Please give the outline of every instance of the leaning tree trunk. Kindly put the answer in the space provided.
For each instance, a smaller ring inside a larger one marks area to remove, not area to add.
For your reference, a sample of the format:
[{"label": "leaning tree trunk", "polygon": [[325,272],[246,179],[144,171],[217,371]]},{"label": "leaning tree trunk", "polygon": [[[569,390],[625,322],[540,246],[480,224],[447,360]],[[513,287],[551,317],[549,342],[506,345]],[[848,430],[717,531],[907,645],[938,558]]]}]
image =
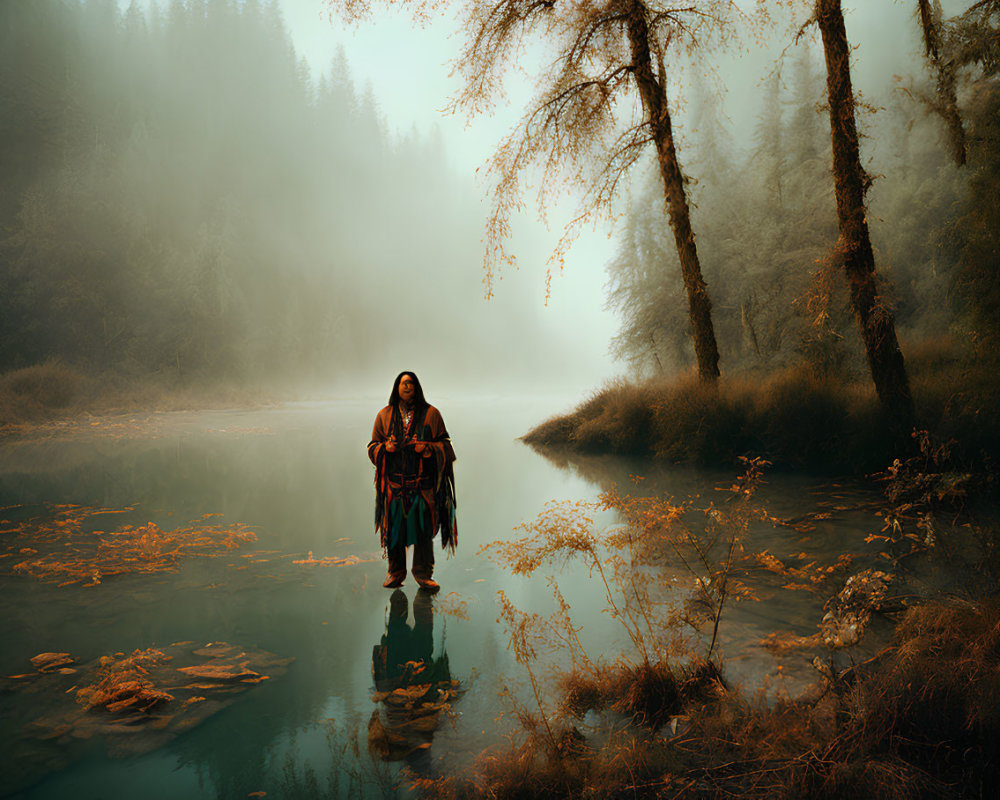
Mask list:
[{"label": "leaning tree trunk", "polygon": [[671,120],[666,100],[665,87],[660,85],[653,71],[645,4],[636,0],[627,4],[627,29],[631,47],[633,72],[647,116],[656,148],[669,216],[689,303],[690,316],[699,375],[702,381],[714,382],[719,376],[719,357],[711,314],[711,304],[701,270],[690,219],[689,208],[674,144]]},{"label": "leaning tree trunk", "polygon": [[925,54],[936,72],[938,102],[934,109],[942,118],[947,126],[953,159],[958,166],[964,166],[967,158],[966,136],[961,116],[957,106],[955,65],[952,61],[942,59],[939,46],[939,6],[932,9],[929,0],[918,0],[918,7],[925,48]]},{"label": "leaning tree trunk", "polygon": [[893,312],[878,290],[873,253],[866,217],[864,198],[870,180],[861,166],[849,62],[850,54],[840,0],[815,0],[815,18],[821,31],[826,60],[835,188],[840,236],[839,247],[854,309],[857,317],[875,387],[881,404],[889,412],[898,431],[909,432],[913,421],[913,403],[903,357],[897,340]]}]

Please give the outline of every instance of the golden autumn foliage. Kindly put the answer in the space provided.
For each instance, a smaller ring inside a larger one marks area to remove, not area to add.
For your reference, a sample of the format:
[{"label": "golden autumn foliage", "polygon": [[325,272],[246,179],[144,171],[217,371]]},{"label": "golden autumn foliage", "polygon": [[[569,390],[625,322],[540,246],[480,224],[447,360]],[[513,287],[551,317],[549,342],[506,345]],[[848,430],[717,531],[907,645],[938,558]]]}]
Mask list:
[{"label": "golden autumn foliage", "polygon": [[[754,458],[719,503],[698,509],[692,503],[607,492],[594,504],[551,504],[533,522],[521,527],[524,538],[488,546],[488,552],[511,571],[525,575],[580,559],[606,594],[606,612],[629,631],[635,650],[594,659],[583,649],[569,604],[551,578],[558,609],[549,617],[522,612],[501,592],[500,611],[514,656],[528,671],[538,710],[531,712],[509,695],[524,729],[520,741],[484,752],[466,772],[416,780],[424,798],[544,798],[622,796],[637,798],[964,797],[997,779],[999,718],[996,713],[997,609],[995,601],[931,603],[907,610],[888,596],[896,575],[871,567],[842,578],[861,555],[848,553],[826,564],[797,552],[781,556],[752,549],[751,523],[775,524],[804,535],[846,503],[834,486],[828,509],[790,519],[777,519],[750,502],[766,462]],[[715,623],[725,604],[778,580],[782,589],[829,596],[814,636],[773,633],[763,644],[771,650],[806,648],[828,654],[813,661],[819,683],[797,698],[791,698],[778,665],[778,693],[750,695],[726,681],[722,667],[663,635],[681,623]],[[900,529],[909,530],[921,513],[945,500],[937,492],[947,447],[929,437],[921,442],[922,456],[899,463],[889,475],[886,499],[897,506],[912,501]],[[833,653],[857,646],[875,612],[900,613],[894,638],[873,657],[839,668]],[[694,578],[686,606],[679,609],[656,594],[657,571],[679,569]],[[537,672],[553,650],[564,657],[553,682],[547,685]],[[599,511],[613,510],[622,523],[601,531],[594,522]]]},{"label": "golden autumn foliage", "polygon": [[[536,714],[519,713],[525,728],[520,742],[484,751],[467,771],[415,780],[426,800],[456,800],[484,796],[503,799],[623,796],[641,798],[875,798],[977,797],[998,778],[1000,730],[1000,681],[997,677],[1000,635],[997,604],[932,603],[908,610],[900,620],[892,641],[872,658],[841,672],[818,663],[823,684],[800,697],[751,695],[728,685],[711,661],[641,663],[624,658],[608,663],[574,666],[560,674],[557,694]],[[832,602],[849,608],[872,607],[885,593],[888,577],[873,570],[851,578]],[[529,638],[534,619],[505,612],[505,620],[525,622],[512,638],[521,638],[519,659],[533,660],[538,653]],[[586,717],[592,711],[604,715],[603,726]],[[821,633],[808,642],[820,646]]]},{"label": "golden autumn foliage", "polygon": [[[746,470],[726,491],[726,501],[700,509],[666,498],[634,496],[614,490],[605,491],[596,503],[554,503],[547,505],[535,521],[521,526],[524,537],[491,543],[483,549],[514,574],[530,575],[543,566],[561,567],[573,558],[582,561],[604,595],[606,613],[622,627],[632,644],[632,652],[623,657],[627,664],[663,664],[685,649],[678,624],[709,632],[704,660],[712,660],[724,609],[732,602],[755,599],[754,591],[745,579],[748,557],[743,547],[753,521],[774,522],[764,510],[749,503],[768,463],[757,458],[744,460]],[[560,646],[572,663],[593,670],[601,669],[584,651],[571,618],[570,607],[556,584],[552,581],[557,610],[549,619],[520,612],[500,592],[501,618],[507,624],[511,649],[521,664],[536,660],[535,641]],[[614,511],[622,523],[600,530],[595,524],[595,513]],[[677,578],[690,587],[690,594],[678,593]]]}]

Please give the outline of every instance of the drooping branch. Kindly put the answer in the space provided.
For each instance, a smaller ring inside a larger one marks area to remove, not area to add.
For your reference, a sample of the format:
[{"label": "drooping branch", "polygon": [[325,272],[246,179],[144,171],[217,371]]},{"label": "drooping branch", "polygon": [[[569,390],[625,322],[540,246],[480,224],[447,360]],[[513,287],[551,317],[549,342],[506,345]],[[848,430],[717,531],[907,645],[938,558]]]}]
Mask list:
[{"label": "drooping branch", "polygon": [[551,37],[559,22],[554,0],[503,0],[493,3],[471,2],[465,9],[464,29],[470,32],[465,45],[453,63],[453,71],[462,78],[462,86],[451,105],[452,110],[474,115],[493,107],[498,95],[502,95],[502,78],[508,66],[516,63],[516,55],[522,48],[526,38],[536,33]]},{"label": "drooping branch", "polygon": [[[609,207],[618,181],[639,154],[627,159],[621,157],[637,149],[637,127],[615,136],[613,108],[616,96],[626,89],[629,75],[628,67],[620,66],[600,76],[588,78],[572,71],[572,65],[565,63],[563,71],[549,91],[540,97],[514,130],[502,141],[487,165],[488,172],[494,179],[495,189],[486,231],[486,251],[484,255],[487,291],[491,291],[493,274],[503,263],[514,264],[514,259],[505,250],[505,239],[509,235],[511,215],[522,208],[521,176],[538,168],[541,172],[538,182],[538,202],[540,210],[545,208],[551,195],[559,194],[562,181],[584,188],[580,212],[575,219],[580,220]],[[550,259],[550,265],[562,257],[564,246],[572,237],[564,237]]]},{"label": "drooping branch", "polygon": [[623,13],[613,13],[595,19],[581,30],[564,58],[571,63],[579,63],[590,56],[594,39],[598,33],[605,33],[607,28],[616,23],[620,26],[626,18]]},{"label": "drooping branch", "polygon": [[980,0],[955,19],[949,32],[949,50],[956,67],[978,64],[986,76],[996,75],[1000,70],[1000,36],[997,31],[1000,26],[1000,0]]},{"label": "drooping branch", "polygon": [[[654,144],[663,180],[665,200],[688,296],[691,326],[701,377],[712,382],[719,374],[718,355],[707,289],[701,273],[667,102],[665,53],[691,53],[728,27],[728,19],[744,16],[734,0],[689,0],[683,5],[647,0],[461,0],[381,0],[383,5],[427,9],[459,8],[465,39],[452,70],[462,83],[449,109],[473,115],[496,108],[503,93],[503,77],[513,68],[522,69],[521,55],[536,56],[530,45],[537,41],[557,54],[548,67],[537,69],[537,93],[516,127],[497,147],[485,171],[493,183],[492,204],[485,231],[484,280],[488,296],[497,267],[515,260],[506,249],[513,213],[523,208],[523,187],[528,177],[537,182],[540,211],[544,216],[546,202],[568,188],[582,191],[581,206],[549,261],[561,260],[566,242],[580,222],[600,213],[609,213],[623,174],[637,161],[643,145]],[[326,0],[333,7],[348,7],[355,18],[368,11],[375,0]],[[653,55],[661,74],[659,80],[653,72]]]}]

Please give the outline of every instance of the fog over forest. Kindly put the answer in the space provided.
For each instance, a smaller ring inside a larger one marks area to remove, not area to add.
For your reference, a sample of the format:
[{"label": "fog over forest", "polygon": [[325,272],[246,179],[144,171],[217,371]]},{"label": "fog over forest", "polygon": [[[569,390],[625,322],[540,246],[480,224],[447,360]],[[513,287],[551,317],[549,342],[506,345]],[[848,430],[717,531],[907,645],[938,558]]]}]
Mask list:
[{"label": "fog over forest", "polygon": [[[321,0],[174,0],[157,4],[108,0],[3,0],[0,33],[0,264],[4,288],[0,318],[0,369],[10,370],[56,360],[91,376],[342,392],[360,384],[378,386],[406,366],[452,390],[462,387],[596,385],[614,369],[641,375],[685,369],[693,363],[684,292],[651,158],[634,168],[630,189],[621,193],[611,261],[589,244],[609,231],[587,234],[566,259],[567,283],[554,279],[552,308],[545,307],[545,261],[573,199],[555,210],[555,231],[546,237],[528,223],[519,241],[521,272],[508,273],[492,300],[482,297],[483,229],[489,185],[475,180],[454,142],[463,136],[480,144],[494,128],[440,115],[439,129],[386,115],[376,90],[348,65],[366,63],[364,52],[332,52],[319,64],[317,37],[343,23],[326,18]],[[681,163],[689,182],[694,228],[714,309],[723,371],[777,366],[799,360],[860,370],[861,352],[842,286],[819,269],[836,236],[822,51],[812,34],[793,47],[788,27],[777,25],[762,56],[729,51],[714,72],[696,65],[683,68],[677,122]],[[863,159],[876,180],[869,197],[878,270],[892,283],[903,343],[962,327],[954,303],[960,248],[943,244],[967,208],[968,175],[950,162],[942,122],[920,98],[933,95],[933,76],[923,59],[914,9],[861,5],[848,21],[863,43],[856,85],[881,87],[862,117]],[[591,350],[593,331],[607,331],[612,310],[620,330],[610,344],[616,365]],[[607,282],[607,310],[575,291],[581,274],[590,285]],[[414,65],[414,72],[447,72],[446,57],[430,39],[429,64]],[[827,292],[827,317],[819,326],[808,308],[815,293]],[[894,78],[876,71],[900,62],[910,67]],[[502,123],[519,115],[517,87]]]},{"label": "fog over forest", "polygon": [[487,304],[482,287],[481,201],[470,178],[449,167],[439,136],[390,137],[374,96],[356,83],[340,53],[316,80],[297,56],[276,4],[248,3],[177,3],[120,10],[114,2],[5,2],[0,77],[4,102],[0,147],[5,188],[0,203],[4,284],[0,363],[5,370],[57,359],[88,373],[177,378],[348,391],[359,378],[387,385],[401,367],[429,371],[454,386],[487,384],[501,364],[505,379],[523,383],[570,376],[583,362],[574,359],[570,335],[549,323],[544,314],[544,286],[541,280]]},{"label": "fog over forest", "polygon": [[422,800],[721,799],[982,798],[1000,768],[1000,0],[67,0],[0,0],[0,641],[0,800],[418,797]]}]

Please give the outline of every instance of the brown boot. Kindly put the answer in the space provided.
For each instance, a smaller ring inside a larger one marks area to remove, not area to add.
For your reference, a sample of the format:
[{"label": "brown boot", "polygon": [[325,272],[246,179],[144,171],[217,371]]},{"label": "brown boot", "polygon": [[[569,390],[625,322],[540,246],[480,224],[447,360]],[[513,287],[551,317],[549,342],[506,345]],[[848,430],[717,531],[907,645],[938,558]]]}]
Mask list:
[{"label": "brown boot", "polygon": [[383,583],[383,587],[389,589],[394,589],[403,585],[405,573],[400,574],[398,573],[388,573]]}]

